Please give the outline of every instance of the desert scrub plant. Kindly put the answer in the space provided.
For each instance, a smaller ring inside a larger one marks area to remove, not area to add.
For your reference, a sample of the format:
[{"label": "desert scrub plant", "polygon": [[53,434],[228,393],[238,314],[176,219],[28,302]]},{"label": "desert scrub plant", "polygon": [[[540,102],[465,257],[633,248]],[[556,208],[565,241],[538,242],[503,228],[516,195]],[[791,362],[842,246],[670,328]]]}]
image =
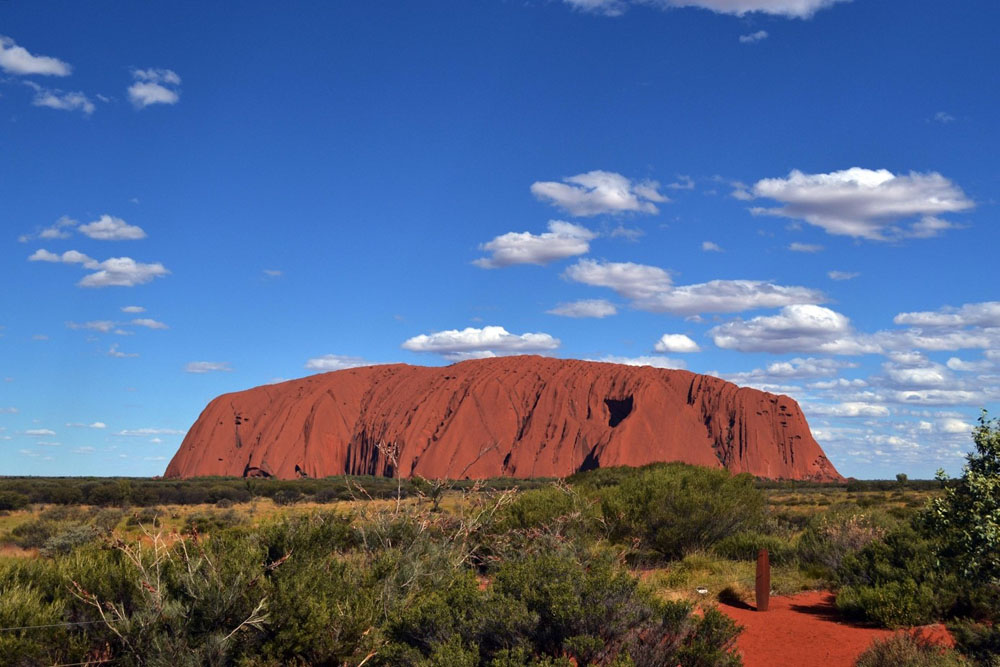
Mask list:
[{"label": "desert scrub plant", "polygon": [[68,554],[72,551],[97,539],[100,533],[94,526],[82,524],[75,524],[67,527],[45,541],[40,553],[45,556],[52,556]]},{"label": "desert scrub plant", "polygon": [[990,624],[978,624],[966,620],[948,624],[948,628],[955,641],[956,649],[975,663],[983,667],[1000,667],[1000,627]]},{"label": "desert scrub plant", "polygon": [[839,507],[813,517],[800,537],[797,548],[798,557],[805,564],[816,566],[831,577],[836,571],[845,557],[884,537],[894,523],[892,519],[877,510],[864,510],[848,507]]},{"label": "desert scrub plant", "polygon": [[[978,426],[972,431],[975,451],[967,455],[967,462],[957,483],[946,490],[943,497],[932,500],[924,518],[928,530],[941,537],[940,558],[951,561],[966,578],[996,587],[1000,586],[1000,420],[989,420],[985,409],[980,416]],[[938,471],[938,478],[943,484],[949,481],[943,471]]]},{"label": "desert scrub plant", "polygon": [[856,660],[855,667],[972,667],[972,663],[953,650],[939,646],[919,634],[900,632],[888,638],[876,641]]},{"label": "desert scrub plant", "polygon": [[888,627],[923,624],[942,618],[954,608],[959,598],[959,583],[954,573],[937,566],[935,542],[911,525],[905,524],[885,536],[883,540],[872,542],[859,551],[845,556],[836,574],[836,579],[841,585],[837,600],[837,607],[850,617]]},{"label": "desert scrub plant", "polygon": [[739,665],[739,658],[733,653],[738,626],[719,612],[708,608],[701,617],[693,615],[690,604],[659,601],[610,559],[594,559],[585,564],[568,553],[528,556],[501,564],[491,585],[484,587],[468,572],[457,572],[444,586],[419,590],[395,613],[386,630],[388,643],[375,659],[376,664],[407,665],[453,664],[434,662],[441,655],[453,656],[461,664],[484,665],[568,664],[634,665],[640,667],[671,665]]},{"label": "desert scrub plant", "polygon": [[15,665],[55,664],[65,662],[74,662],[85,654],[77,642],[73,641],[66,627],[58,627],[64,620],[64,603],[60,600],[46,600],[46,595],[33,584],[0,578],[0,627],[15,629],[0,632],[0,655],[4,664]]},{"label": "desert scrub plant", "polygon": [[713,551],[724,558],[733,560],[756,561],[760,549],[768,549],[770,563],[777,565],[793,563],[797,557],[795,545],[788,539],[775,535],[771,535],[755,531],[737,533],[722,539],[711,547]]},{"label": "desert scrub plant", "polygon": [[600,490],[602,512],[610,538],[617,541],[638,540],[667,559],[674,559],[694,550],[708,548],[723,538],[741,531],[758,530],[764,526],[766,518],[766,502],[762,492],[755,487],[753,478],[747,474],[733,475],[727,471],[673,463],[652,465],[635,470],[617,485]]}]

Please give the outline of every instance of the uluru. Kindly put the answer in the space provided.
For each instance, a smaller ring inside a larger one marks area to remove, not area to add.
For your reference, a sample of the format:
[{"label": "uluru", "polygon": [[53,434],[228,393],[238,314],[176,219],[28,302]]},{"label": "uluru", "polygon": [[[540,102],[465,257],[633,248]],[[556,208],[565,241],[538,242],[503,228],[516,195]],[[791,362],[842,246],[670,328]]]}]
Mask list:
[{"label": "uluru", "polygon": [[812,436],[799,405],[789,397],[738,386],[716,377],[676,370],[534,356],[515,356],[463,361],[443,368],[395,364],[346,369],[222,395],[211,401],[188,432],[164,475],[174,479],[200,476],[317,477],[352,474],[434,478],[561,477],[592,468],[674,461],[749,473],[763,478],[832,481],[843,479]]}]

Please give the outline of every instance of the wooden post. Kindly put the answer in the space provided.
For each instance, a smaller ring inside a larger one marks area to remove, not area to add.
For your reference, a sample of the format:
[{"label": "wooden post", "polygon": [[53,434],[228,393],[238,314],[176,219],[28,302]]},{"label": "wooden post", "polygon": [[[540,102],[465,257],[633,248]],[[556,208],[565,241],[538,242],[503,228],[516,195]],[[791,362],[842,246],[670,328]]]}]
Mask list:
[{"label": "wooden post", "polygon": [[756,584],[755,588],[756,598],[756,610],[760,612],[767,611],[769,606],[770,588],[770,572],[769,555],[767,549],[761,548],[758,552],[756,574]]}]

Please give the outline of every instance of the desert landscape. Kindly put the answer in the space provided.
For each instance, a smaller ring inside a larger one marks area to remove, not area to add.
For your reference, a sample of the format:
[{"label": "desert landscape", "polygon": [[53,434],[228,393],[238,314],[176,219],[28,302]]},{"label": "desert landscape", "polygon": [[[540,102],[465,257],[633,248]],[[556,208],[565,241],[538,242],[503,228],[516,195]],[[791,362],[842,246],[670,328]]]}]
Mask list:
[{"label": "desert landscape", "polygon": [[446,0],[177,2],[6,0],[0,3],[0,525],[0,667],[962,667],[1000,667],[1000,299],[997,286],[1000,18],[997,0]]}]

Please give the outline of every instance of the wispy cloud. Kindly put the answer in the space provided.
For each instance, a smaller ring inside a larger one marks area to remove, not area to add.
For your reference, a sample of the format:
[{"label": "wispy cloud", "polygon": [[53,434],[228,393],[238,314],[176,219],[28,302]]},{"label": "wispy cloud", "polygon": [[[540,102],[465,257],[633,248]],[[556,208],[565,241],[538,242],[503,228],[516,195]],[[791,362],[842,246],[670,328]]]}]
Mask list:
[{"label": "wispy cloud", "polygon": [[78,110],[87,115],[92,114],[96,108],[92,101],[82,92],[68,92],[57,89],[49,89],[30,81],[26,81],[23,83],[34,90],[32,101],[33,106],[45,107],[58,110],[73,111]]},{"label": "wispy cloud", "polygon": [[630,5],[642,5],[656,7],[664,10],[685,7],[706,9],[717,13],[741,16],[752,13],[759,13],[784,17],[805,19],[810,17],[818,11],[831,6],[838,2],[847,2],[851,0],[564,0],[564,2],[579,10],[613,17],[622,15]]},{"label": "wispy cloud", "polygon": [[759,30],[752,33],[741,35],[739,37],[739,43],[750,44],[759,42],[768,38],[769,34],[766,30]]},{"label": "wispy cloud", "polygon": [[193,361],[187,363],[184,367],[184,371],[188,373],[201,374],[215,372],[232,372],[233,370],[229,362],[199,361]]},{"label": "wispy cloud", "polygon": [[549,314],[574,318],[602,318],[614,315],[618,312],[614,304],[604,299],[587,299],[567,303],[563,303],[550,310],[546,311]]},{"label": "wispy cloud", "polygon": [[317,357],[308,359],[305,365],[305,369],[322,372],[327,372],[352,368],[374,365],[375,362],[368,361],[360,357],[345,355],[328,354]]}]

